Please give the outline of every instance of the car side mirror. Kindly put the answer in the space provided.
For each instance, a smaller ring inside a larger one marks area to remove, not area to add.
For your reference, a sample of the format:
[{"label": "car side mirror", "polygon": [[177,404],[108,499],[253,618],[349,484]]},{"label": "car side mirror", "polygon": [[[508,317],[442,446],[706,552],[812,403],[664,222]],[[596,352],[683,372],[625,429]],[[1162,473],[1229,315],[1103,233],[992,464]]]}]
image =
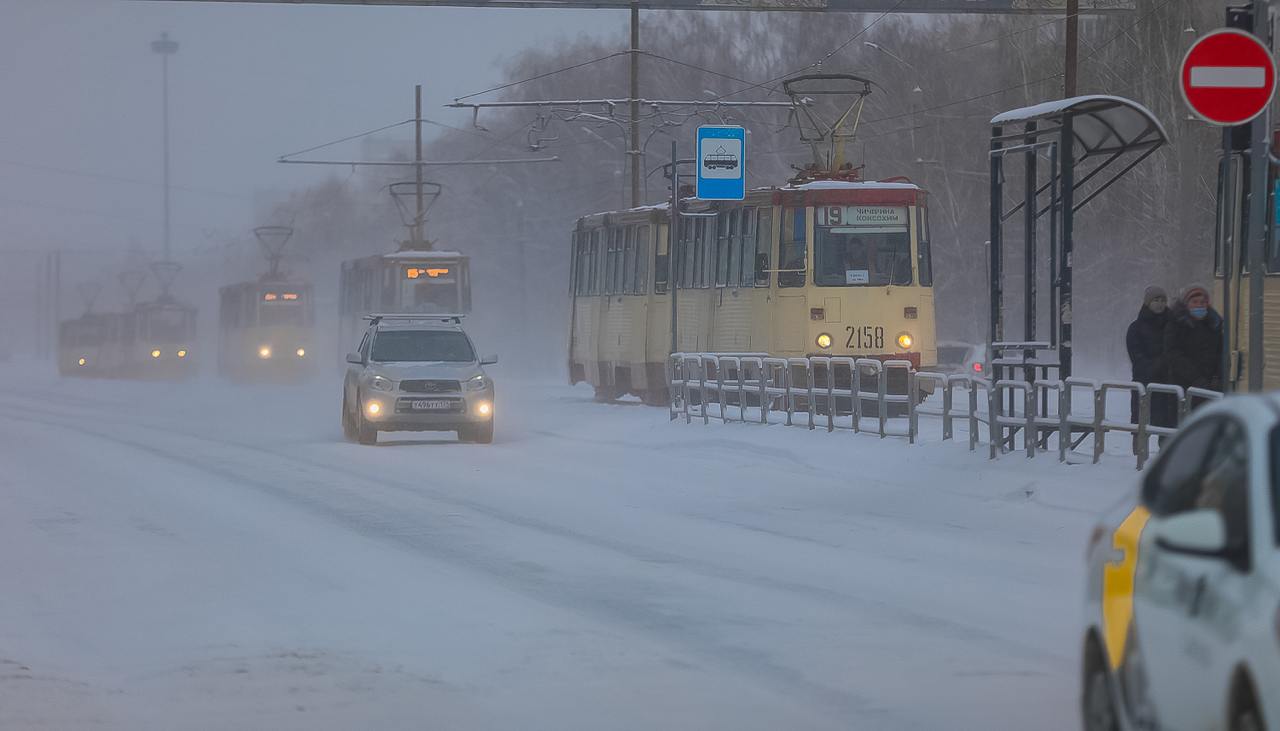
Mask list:
[{"label": "car side mirror", "polygon": [[346,355],[346,362],[352,364],[363,365],[364,361],[362,355],[357,352],[351,352]]},{"label": "car side mirror", "polygon": [[1209,509],[1198,509],[1155,520],[1152,525],[1157,546],[1171,552],[1206,557],[1226,557],[1227,543],[1225,520],[1217,510]]},{"label": "car side mirror", "polygon": [[498,356],[494,354],[483,356],[480,362],[481,365],[490,365],[497,364],[499,360]]}]

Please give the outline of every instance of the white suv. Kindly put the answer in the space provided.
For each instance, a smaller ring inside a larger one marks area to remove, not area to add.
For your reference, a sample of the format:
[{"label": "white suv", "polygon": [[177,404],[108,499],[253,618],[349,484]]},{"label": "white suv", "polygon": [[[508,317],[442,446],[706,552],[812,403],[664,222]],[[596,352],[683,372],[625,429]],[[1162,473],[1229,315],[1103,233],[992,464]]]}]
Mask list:
[{"label": "white suv", "polygon": [[363,444],[376,444],[378,431],[456,431],[460,440],[491,444],[494,433],[494,383],[482,367],[498,362],[496,356],[478,359],[471,341],[461,326],[461,316],[395,315],[373,315],[357,351],[347,355],[348,366],[343,389],[342,423],[344,435]]},{"label": "white suv", "polygon": [[1280,472],[1280,396],[1236,396],[1200,410],[1148,468],[1136,492],[1113,510],[1095,530],[1088,551],[1088,581],[1084,638],[1082,706],[1085,730],[1280,731]]}]

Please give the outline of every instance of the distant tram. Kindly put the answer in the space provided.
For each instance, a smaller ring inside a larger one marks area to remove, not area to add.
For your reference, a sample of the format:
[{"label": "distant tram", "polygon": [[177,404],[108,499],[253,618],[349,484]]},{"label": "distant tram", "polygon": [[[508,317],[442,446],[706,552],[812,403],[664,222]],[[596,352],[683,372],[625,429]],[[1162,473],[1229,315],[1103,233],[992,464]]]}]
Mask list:
[{"label": "distant tram", "polygon": [[61,374],[112,378],[167,379],[187,378],[195,373],[193,351],[196,326],[196,309],[163,296],[156,301],[139,304],[129,312],[90,314],[60,324],[58,364]]},{"label": "distant tram", "polygon": [[219,374],[236,379],[272,378],[295,378],[309,373],[314,355],[314,307],[312,285],[305,283],[276,280],[234,284],[220,288],[218,359]]},{"label": "distant tram", "polygon": [[[921,369],[932,369],[937,361],[931,253],[925,190],[906,181],[815,180],[748,192],[745,201],[722,203],[685,199],[682,210],[699,217],[684,217],[675,249],[678,293],[677,347],[680,351],[788,357],[815,355],[906,360]],[[667,206],[589,215],[578,220],[572,238],[569,382],[590,382],[599,401],[632,394],[653,405],[667,403],[665,364],[671,349]],[[890,380],[889,389],[906,389]]]},{"label": "distant tram", "polygon": [[390,254],[369,256],[342,263],[340,279],[340,343],[351,344],[358,342],[367,325],[362,318],[373,313],[400,314],[468,314],[471,310],[471,295],[469,257],[455,251],[403,250]]}]

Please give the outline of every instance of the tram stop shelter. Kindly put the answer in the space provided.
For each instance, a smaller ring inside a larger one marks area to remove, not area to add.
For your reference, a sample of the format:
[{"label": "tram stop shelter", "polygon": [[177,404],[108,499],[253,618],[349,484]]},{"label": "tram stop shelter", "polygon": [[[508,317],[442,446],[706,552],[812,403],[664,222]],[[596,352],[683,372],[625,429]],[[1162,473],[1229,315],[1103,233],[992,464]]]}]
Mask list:
[{"label": "tram stop shelter", "polygon": [[[1013,379],[1020,370],[1030,383],[1039,371],[1042,378],[1066,379],[1072,375],[1072,280],[1075,214],[1168,141],[1164,128],[1147,108],[1129,99],[1104,95],[1089,95],[1057,100],[1003,112],[991,119],[990,158],[990,222],[989,259],[990,309],[989,352],[993,379]],[[1007,221],[1020,214],[1022,219],[1024,321],[1020,338],[1006,332],[1005,242],[1004,229]],[[1038,235],[1048,214],[1048,333],[1039,337],[1037,328],[1040,297],[1037,289]],[[1018,202],[1006,210],[1006,187],[1017,184],[1007,170],[1022,159],[1021,194],[1010,197]],[[1043,156],[1048,160],[1047,180],[1043,180],[1038,164]]]}]

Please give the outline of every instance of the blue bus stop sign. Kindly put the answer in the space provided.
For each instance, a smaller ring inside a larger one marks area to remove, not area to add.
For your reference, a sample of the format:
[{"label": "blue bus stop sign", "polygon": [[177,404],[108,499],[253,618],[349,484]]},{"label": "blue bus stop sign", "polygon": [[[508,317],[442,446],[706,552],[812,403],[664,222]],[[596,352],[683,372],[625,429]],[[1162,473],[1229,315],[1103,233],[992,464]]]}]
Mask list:
[{"label": "blue bus stop sign", "polygon": [[745,196],[745,128],[738,126],[720,126],[708,125],[697,128],[697,174],[696,195],[700,200],[742,200]]}]

